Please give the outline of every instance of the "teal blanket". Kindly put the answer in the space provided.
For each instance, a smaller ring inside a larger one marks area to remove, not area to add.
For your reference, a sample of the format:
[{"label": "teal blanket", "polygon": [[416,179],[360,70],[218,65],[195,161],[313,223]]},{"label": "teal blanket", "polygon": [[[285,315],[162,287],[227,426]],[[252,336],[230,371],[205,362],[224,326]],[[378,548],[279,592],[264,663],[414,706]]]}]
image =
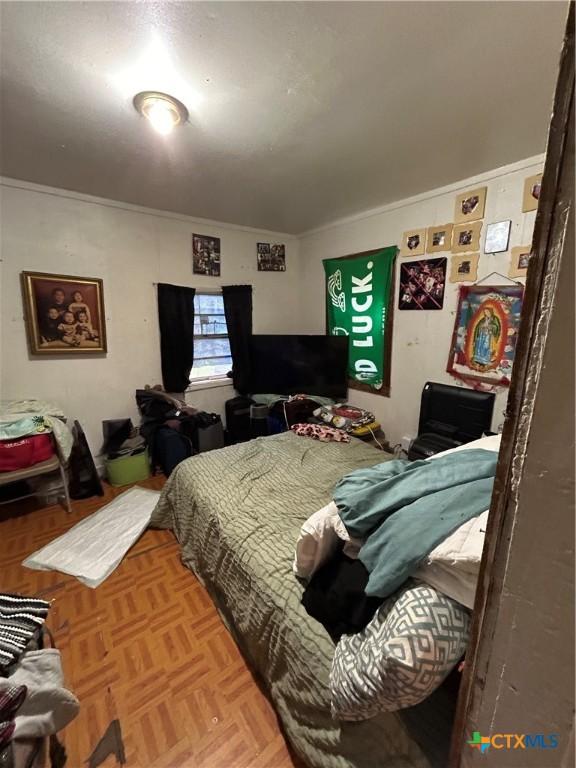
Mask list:
[{"label": "teal blanket", "polygon": [[420,562],[440,543],[465,522],[489,508],[498,454],[481,449],[469,449],[428,461],[416,461],[394,460],[354,472],[344,477],[335,487],[334,498],[341,518],[351,536],[366,540],[358,555],[370,574],[366,590],[367,595],[385,597],[391,594],[417,569]]}]

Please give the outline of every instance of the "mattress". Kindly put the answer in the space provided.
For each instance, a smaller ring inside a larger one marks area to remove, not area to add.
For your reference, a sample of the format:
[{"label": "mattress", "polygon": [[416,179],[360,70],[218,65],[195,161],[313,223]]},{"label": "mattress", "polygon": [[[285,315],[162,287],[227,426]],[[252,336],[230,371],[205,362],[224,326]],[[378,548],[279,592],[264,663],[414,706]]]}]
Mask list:
[{"label": "mattress", "polygon": [[248,661],[264,683],[294,751],[312,768],[429,768],[429,762],[397,713],[390,713],[360,723],[339,723],[331,719],[328,681],[334,646],[323,626],[309,616],[301,605],[302,586],[292,572],[295,545],[301,525],[312,513],[330,501],[335,482],[350,471],[381,463],[386,455],[354,438],[350,443],[321,443],[289,432],[194,456],[179,465],[170,477],[153,514],[151,525],[173,530],[181,546],[182,562],[195,572],[208,589]]}]

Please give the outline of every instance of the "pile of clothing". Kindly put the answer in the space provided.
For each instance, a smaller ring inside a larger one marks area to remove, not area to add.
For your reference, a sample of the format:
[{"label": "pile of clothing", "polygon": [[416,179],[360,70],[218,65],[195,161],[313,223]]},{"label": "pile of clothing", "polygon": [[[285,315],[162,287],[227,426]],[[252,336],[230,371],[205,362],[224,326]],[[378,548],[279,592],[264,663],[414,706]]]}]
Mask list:
[{"label": "pile of clothing", "polygon": [[333,502],[313,515],[304,525],[297,545],[294,569],[297,575],[309,581],[303,596],[303,603],[309,613],[322,622],[336,641],[342,634],[363,630],[381,602],[417,573],[429,554],[462,526],[485,512],[489,506],[498,454],[482,448],[468,449],[460,449],[422,461],[393,460],[351,473],[342,479],[334,489]]},{"label": "pile of clothing", "polygon": [[[79,703],[76,697],[65,688],[60,653],[56,648],[42,648],[46,631],[44,625],[50,606],[46,601],[12,594],[0,594],[0,764],[16,768],[36,764],[36,760],[43,752],[42,740],[46,737],[52,737],[76,717],[79,711]],[[52,755],[57,756],[52,762],[54,768],[65,763],[65,754],[63,747],[51,748]]]},{"label": "pile of clothing", "polygon": [[151,457],[152,469],[159,467],[167,477],[181,461],[199,452],[199,429],[206,429],[213,426],[221,427],[221,418],[216,414],[206,413],[186,404],[184,400],[164,391],[160,384],[153,387],[147,386],[143,389],[136,390],[136,402],[142,418],[139,432],[148,445]]},{"label": "pile of clothing", "polygon": [[330,406],[322,406],[313,412],[313,416],[317,419],[333,427],[354,435],[362,428],[369,425],[376,429],[380,426],[375,420],[374,415],[369,411],[345,404],[337,404]]},{"label": "pile of clothing", "polygon": [[294,573],[306,583],[301,602],[310,615],[322,623],[336,644],[330,680],[332,713],[341,720],[360,720],[418,704],[431,694],[457,666],[466,650],[470,622],[469,609],[473,607],[487,517],[496,469],[500,435],[477,441],[421,461],[392,460],[348,474],[335,486],[332,502],[309,518],[302,527],[296,547]]}]

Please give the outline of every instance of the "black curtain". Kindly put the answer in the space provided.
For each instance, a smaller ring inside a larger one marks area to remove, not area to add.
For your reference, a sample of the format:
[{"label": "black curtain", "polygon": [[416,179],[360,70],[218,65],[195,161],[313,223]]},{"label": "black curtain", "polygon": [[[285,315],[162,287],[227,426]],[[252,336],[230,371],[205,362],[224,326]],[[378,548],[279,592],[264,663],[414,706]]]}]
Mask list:
[{"label": "black curtain", "polygon": [[187,389],[194,356],[194,304],[195,288],[158,283],[158,308],[160,332],[162,378],[165,390],[169,392],[182,393]]},{"label": "black curtain", "polygon": [[225,314],[233,364],[232,371],[233,383],[236,390],[242,394],[248,394],[250,387],[251,378],[250,365],[250,342],[252,334],[252,285],[237,285],[235,286],[223,286],[222,291]]}]

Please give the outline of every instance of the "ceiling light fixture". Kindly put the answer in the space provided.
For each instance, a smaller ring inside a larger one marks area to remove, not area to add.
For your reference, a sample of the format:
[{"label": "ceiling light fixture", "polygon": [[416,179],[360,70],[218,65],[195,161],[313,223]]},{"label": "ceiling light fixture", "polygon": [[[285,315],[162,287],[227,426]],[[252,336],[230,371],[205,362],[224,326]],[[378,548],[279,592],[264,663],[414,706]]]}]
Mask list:
[{"label": "ceiling light fixture", "polygon": [[174,127],[187,121],[189,116],[187,108],[177,99],[165,93],[154,91],[144,91],[139,93],[134,97],[133,102],[135,109],[143,116],[149,120],[153,128],[159,133],[163,135],[167,135],[171,133]]}]

